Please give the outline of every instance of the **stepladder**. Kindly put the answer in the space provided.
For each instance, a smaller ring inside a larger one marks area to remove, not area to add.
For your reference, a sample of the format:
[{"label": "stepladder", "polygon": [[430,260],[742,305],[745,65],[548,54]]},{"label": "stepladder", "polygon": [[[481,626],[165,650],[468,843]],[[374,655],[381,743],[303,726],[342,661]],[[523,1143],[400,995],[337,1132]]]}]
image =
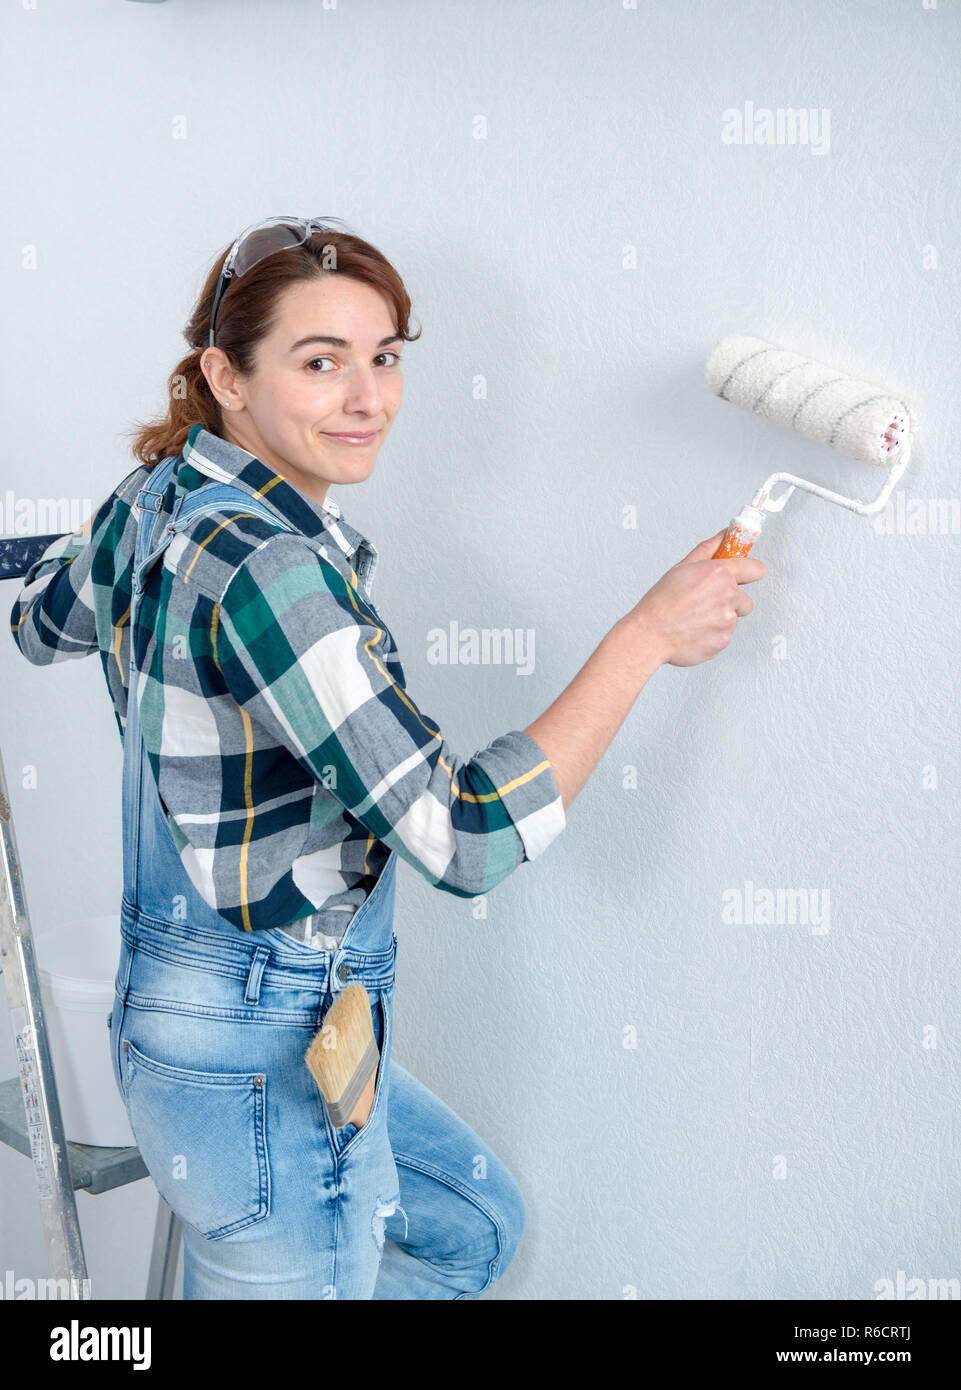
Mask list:
[{"label": "stepladder", "polygon": [[[32,1163],[50,1276],[42,1296],[84,1301],[95,1297],[87,1270],[75,1193],[78,1189],[97,1195],[150,1176],[137,1147],[109,1148],[68,1142],[65,1133],[39,979],[39,972],[3,759],[0,752],[0,965],[3,975],[15,1048],[16,1076],[0,1083],[0,1141],[28,1157]],[[180,1220],[159,1195],[145,1294],[147,1301],[173,1298],[182,1237]],[[58,536],[0,538],[0,579],[20,577]],[[11,1198],[0,1194],[0,1202]]]}]

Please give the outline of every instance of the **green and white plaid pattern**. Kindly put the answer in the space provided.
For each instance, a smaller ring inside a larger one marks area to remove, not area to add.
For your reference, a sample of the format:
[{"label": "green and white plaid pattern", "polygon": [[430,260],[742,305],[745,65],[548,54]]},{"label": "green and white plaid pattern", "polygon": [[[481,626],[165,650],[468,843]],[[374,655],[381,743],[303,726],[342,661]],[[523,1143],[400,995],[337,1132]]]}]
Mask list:
[{"label": "green and white plaid pattern", "polygon": [[[336,503],[317,504],[249,452],[194,424],[164,497],[162,512],[168,519],[179,497],[213,478],[239,488],[237,507],[189,521],[150,572],[138,614],[136,664],[143,741],[182,861],[198,891],[225,918],[244,930],[283,927],[306,939],[341,938],[353,912],[366,900],[392,848],[436,887],[464,898],[486,893],[522,863],[540,854],[565,827],[565,813],[550,763],[537,743],[521,730],[510,731],[464,760],[409,695],[395,641],[369,596],[377,549],[344,520]],[[126,477],[96,513],[89,541],[79,533],[57,539],[28,572],[12,613],[12,632],[21,651],[35,665],[99,652],[122,737],[126,722],[131,577],[136,531],[134,504],[152,471],[142,466]],[[243,493],[258,498],[295,530],[286,532],[243,510]]]}]

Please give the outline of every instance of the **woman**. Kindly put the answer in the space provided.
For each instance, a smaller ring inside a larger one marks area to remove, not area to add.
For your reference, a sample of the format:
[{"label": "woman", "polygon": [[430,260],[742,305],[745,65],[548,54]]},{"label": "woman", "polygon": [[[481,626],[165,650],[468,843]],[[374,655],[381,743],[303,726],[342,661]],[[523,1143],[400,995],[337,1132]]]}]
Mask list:
[{"label": "woman", "polygon": [[[525,1228],[525,1205],[516,1182],[480,1137],[389,1055],[397,938],[393,931],[394,875],[399,855],[443,891],[467,897],[485,893],[552,842],[565,826],[565,814],[647,680],[661,664],[692,665],[716,655],[753,602],[738,587],[765,573],[759,560],[710,561],[719,535],[701,543],[612,628],[566,690],[528,729],[510,731],[464,761],[409,695],[395,642],[370,596],[377,551],[327,499],[328,487],[366,480],[400,406],[410,301],[399,275],[375,246],[317,219],[272,218],[247,230],[212,269],[185,332],[191,349],[170,377],[167,417],[136,432],[134,469],[103,504],[85,531],[56,540],[29,570],[12,619],[21,652],[37,664],[100,651],[124,745],[122,945],[110,1034],[114,1070],[146,1168],[184,1225],[184,1299],[477,1299],[509,1266]],[[303,1055],[339,991],[357,981],[368,991],[380,1064],[346,1124],[336,1127]]]}]

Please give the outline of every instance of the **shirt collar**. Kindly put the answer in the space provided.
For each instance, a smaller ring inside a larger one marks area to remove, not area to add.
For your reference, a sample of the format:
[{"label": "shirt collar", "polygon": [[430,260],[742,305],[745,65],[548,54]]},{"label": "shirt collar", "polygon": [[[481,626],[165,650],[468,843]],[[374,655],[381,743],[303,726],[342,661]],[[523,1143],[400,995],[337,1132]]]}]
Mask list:
[{"label": "shirt collar", "polygon": [[378,553],[376,547],[344,519],[337,503],[331,500],[321,504],[310,498],[253,454],[213,433],[198,422],[192,425],[181,455],[186,463],[209,478],[229,483],[258,498],[283,520],[311,539],[332,539],[346,558],[352,559],[356,569],[370,584]]}]

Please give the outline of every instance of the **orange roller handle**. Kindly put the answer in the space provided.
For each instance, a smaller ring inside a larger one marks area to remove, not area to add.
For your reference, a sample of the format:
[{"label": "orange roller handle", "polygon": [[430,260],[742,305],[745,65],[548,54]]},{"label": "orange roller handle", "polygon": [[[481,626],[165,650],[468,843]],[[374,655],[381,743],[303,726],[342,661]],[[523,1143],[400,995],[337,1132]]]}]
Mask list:
[{"label": "orange roller handle", "polygon": [[749,505],[744,507],[739,515],[733,518],[712,558],[734,558],[747,555],[760,534],[764,515],[755,507]]}]

